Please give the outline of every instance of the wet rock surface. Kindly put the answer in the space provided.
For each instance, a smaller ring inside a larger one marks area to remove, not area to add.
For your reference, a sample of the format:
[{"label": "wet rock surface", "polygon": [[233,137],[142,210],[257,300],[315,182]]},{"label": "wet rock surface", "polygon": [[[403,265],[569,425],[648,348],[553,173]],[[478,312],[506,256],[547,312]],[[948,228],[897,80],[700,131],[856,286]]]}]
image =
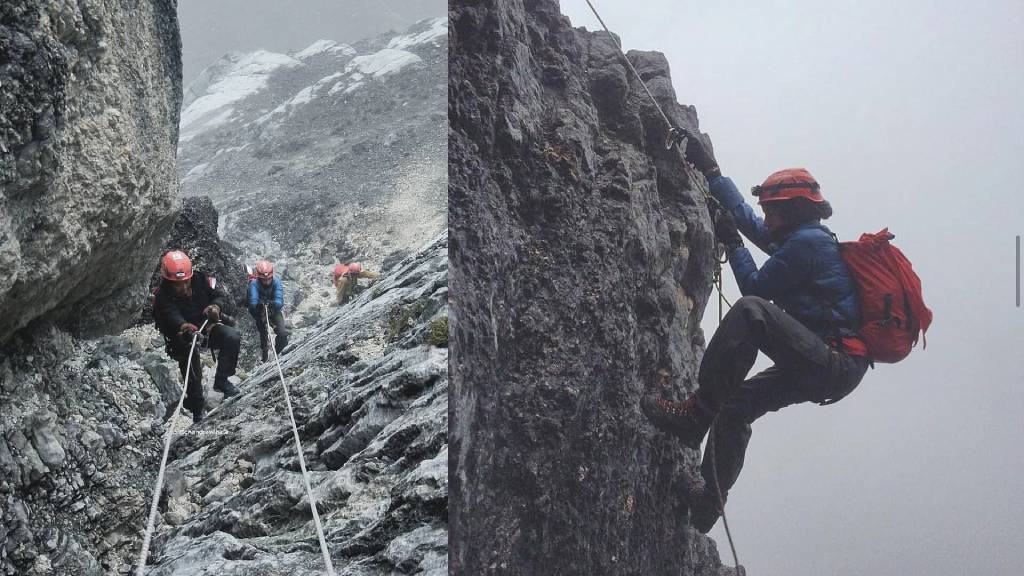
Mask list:
[{"label": "wet rock surface", "polygon": [[[711,224],[703,199],[706,181],[683,161],[679,148],[665,149],[667,127],[607,35],[573,28],[553,0],[519,2],[450,3],[451,51],[449,74],[449,214],[453,295],[450,330],[453,364],[451,469],[452,567],[453,574],[729,574],[721,565],[715,543],[689,527],[683,495],[697,456],[655,430],[638,409],[641,395],[658,390],[677,396],[693,386],[704,342],[699,322],[709,297],[715,253]],[[696,110],[676,103],[665,57],[652,51],[628,54],[652,93],[675,123],[697,131]]]},{"label": "wet rock surface", "polygon": [[149,1],[129,10],[113,1],[9,0],[0,6],[0,237],[0,344],[37,317],[58,321],[78,333],[94,335],[122,328],[131,322],[145,298],[144,279],[173,220],[177,190],[174,165],[181,97],[180,43],[175,2],[168,0]]}]

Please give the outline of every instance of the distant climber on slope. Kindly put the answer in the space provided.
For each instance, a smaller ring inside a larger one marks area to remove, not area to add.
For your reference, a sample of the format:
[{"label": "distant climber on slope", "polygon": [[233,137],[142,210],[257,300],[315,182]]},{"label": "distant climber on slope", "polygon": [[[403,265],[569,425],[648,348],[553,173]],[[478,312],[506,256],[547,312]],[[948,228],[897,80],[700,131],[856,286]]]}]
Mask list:
[{"label": "distant climber on slope", "polygon": [[284,291],[281,279],[274,275],[273,264],[266,260],[256,261],[254,277],[249,280],[248,295],[248,310],[255,320],[260,337],[261,353],[262,361],[266,362],[269,356],[269,336],[267,324],[268,315],[275,334],[275,352],[279,354],[287,346],[289,334],[285,324],[282,312],[284,304]]},{"label": "distant climber on slope", "polygon": [[336,265],[333,271],[333,280],[336,290],[336,304],[341,305],[345,303],[351,295],[355,286],[360,278],[371,279],[375,279],[379,277],[378,273],[362,269],[361,264],[353,262],[348,264],[340,264]]},{"label": "distant climber on slope", "polygon": [[[831,403],[840,400],[858,386],[870,363],[866,347],[857,333],[862,318],[855,282],[842,258],[834,235],[820,222],[833,214],[811,173],[799,167],[775,172],[753,191],[764,214],[763,220],[743,199],[732,181],[721,175],[717,162],[697,139],[678,129],[672,130],[677,140],[687,137],[686,157],[706,176],[711,193],[723,207],[715,221],[716,234],[722,242],[742,296],[727,313],[708,344],[700,367],[697,391],[680,403],[652,395],[641,401],[644,412],[660,428],[677,434],[687,446],[697,449],[714,420],[716,426],[702,461],[703,488],[690,495],[691,522],[700,532],[707,533],[721,514],[721,503],[739,475],[751,431],[751,423],[768,412],[801,402]],[[763,266],[758,269],[739,233],[770,256]],[[747,379],[759,351],[773,359],[774,365]]]},{"label": "distant climber on slope", "polygon": [[200,422],[204,413],[204,395],[202,385],[202,367],[197,346],[193,353],[191,374],[187,374],[189,355],[192,338],[204,321],[209,320],[204,332],[209,348],[220,351],[215,376],[214,389],[229,397],[239,393],[228,379],[235,374],[240,347],[240,335],[236,329],[227,324],[234,324],[223,311],[226,298],[216,287],[216,279],[194,270],[191,261],[185,253],[175,250],[167,253],[161,259],[160,274],[162,279],[155,295],[153,311],[158,328],[165,338],[167,354],[178,361],[182,375],[186,380],[186,396],[183,406],[192,413],[194,422]]}]

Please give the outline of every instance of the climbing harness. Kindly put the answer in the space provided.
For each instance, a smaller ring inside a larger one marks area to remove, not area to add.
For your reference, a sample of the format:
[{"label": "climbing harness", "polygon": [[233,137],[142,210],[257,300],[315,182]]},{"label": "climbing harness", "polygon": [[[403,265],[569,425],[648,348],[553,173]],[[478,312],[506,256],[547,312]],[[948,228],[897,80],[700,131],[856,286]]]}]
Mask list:
[{"label": "climbing harness", "polygon": [[[281,381],[290,420],[301,471],[303,476],[304,483],[313,517],[320,546],[328,575],[335,576],[333,564],[327,546],[307,471],[304,460],[303,451],[293,412],[287,385],[275,346],[271,346],[276,367]],[[264,319],[266,323],[268,339],[271,327],[269,320],[269,311],[267,305],[263,303],[264,313]]]},{"label": "climbing harness", "polygon": [[[152,533],[154,526],[169,453],[170,445],[175,429],[175,425],[178,414],[183,406],[184,399],[187,393],[188,383],[186,378],[179,401],[171,419],[164,446],[162,458],[147,524],[136,572],[137,576],[143,576],[148,556]],[[210,320],[205,320],[193,336],[186,367],[186,375],[192,375],[191,367],[195,349],[199,336]]]}]

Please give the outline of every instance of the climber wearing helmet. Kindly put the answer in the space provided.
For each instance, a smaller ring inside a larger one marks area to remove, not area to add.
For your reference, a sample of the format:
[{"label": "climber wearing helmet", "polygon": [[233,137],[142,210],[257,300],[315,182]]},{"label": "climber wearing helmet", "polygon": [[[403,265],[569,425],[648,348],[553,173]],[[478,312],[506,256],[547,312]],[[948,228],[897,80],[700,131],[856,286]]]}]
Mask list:
[{"label": "climber wearing helmet", "polygon": [[337,264],[333,271],[333,280],[336,290],[336,304],[340,305],[345,303],[351,295],[355,286],[360,278],[369,279],[374,279],[378,278],[379,274],[362,268],[361,264],[353,262],[348,264]]},{"label": "climber wearing helmet", "polygon": [[205,320],[209,321],[204,331],[209,348],[220,351],[213,388],[228,397],[237,394],[237,388],[227,379],[235,373],[240,347],[240,336],[227,315],[222,312],[226,298],[216,287],[216,279],[193,269],[189,257],[183,252],[175,250],[166,253],[161,260],[160,272],[161,280],[154,297],[153,311],[157,326],[165,338],[167,354],[178,361],[182,375],[186,380],[186,396],[183,406],[192,413],[195,422],[199,422],[203,415],[205,404],[202,383],[202,367],[198,349],[194,350],[191,365],[192,374],[187,374],[189,355],[193,336]]},{"label": "climber wearing helmet", "polygon": [[248,293],[248,310],[255,320],[260,337],[262,361],[267,361],[269,354],[269,335],[267,325],[268,316],[273,327],[275,335],[274,350],[279,354],[287,346],[289,334],[283,318],[284,294],[282,281],[274,275],[274,268],[272,263],[266,260],[261,260],[256,263],[254,273],[249,282]]},{"label": "climber wearing helmet", "polygon": [[[857,336],[861,315],[855,282],[840,256],[838,241],[820,221],[831,216],[832,208],[822,196],[819,184],[805,168],[778,170],[752,190],[765,214],[763,219],[745,202],[730,178],[722,176],[716,161],[696,136],[676,128],[671,132],[676,141],[686,140],[686,158],[705,175],[711,192],[722,208],[715,217],[715,233],[722,244],[743,297],[731,307],[707,346],[697,377],[697,390],[679,403],[654,394],[643,399],[642,409],[655,425],[680,437],[684,444],[696,450],[713,423],[714,427],[701,466],[703,481],[689,494],[692,525],[706,534],[721,515],[721,504],[740,473],[753,422],[766,413],[800,402],[832,403],[841,400],[859,384],[870,363],[864,342]],[[758,269],[740,234],[770,257]],[[759,351],[774,361],[774,365],[748,378]]]}]

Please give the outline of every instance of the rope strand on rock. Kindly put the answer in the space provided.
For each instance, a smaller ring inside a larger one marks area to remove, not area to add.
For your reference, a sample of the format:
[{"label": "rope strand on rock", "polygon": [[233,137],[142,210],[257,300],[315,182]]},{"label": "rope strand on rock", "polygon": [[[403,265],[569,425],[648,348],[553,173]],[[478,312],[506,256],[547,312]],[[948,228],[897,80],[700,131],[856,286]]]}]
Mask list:
[{"label": "rope strand on rock", "polygon": [[[271,346],[274,359],[284,392],[285,400],[291,424],[300,466],[303,477],[304,483],[313,517],[319,543],[327,571],[328,576],[335,576],[333,564],[327,546],[312,490],[308,472],[305,465],[302,447],[293,412],[287,385],[275,346]],[[269,339],[271,327],[269,319],[269,310],[267,305],[263,304],[265,314],[264,318],[267,330],[267,338]]]},{"label": "rope strand on rock", "polygon": [[[147,524],[136,572],[137,576],[143,576],[148,556],[152,534],[158,509],[158,505],[164,479],[169,450],[175,429],[175,425],[179,412],[183,406],[184,399],[187,393],[188,385],[188,377],[186,377],[179,401],[171,417],[163,451],[162,457]],[[193,336],[186,367],[186,376],[192,376],[191,368],[195,349],[199,336],[210,320],[206,320]]]}]

